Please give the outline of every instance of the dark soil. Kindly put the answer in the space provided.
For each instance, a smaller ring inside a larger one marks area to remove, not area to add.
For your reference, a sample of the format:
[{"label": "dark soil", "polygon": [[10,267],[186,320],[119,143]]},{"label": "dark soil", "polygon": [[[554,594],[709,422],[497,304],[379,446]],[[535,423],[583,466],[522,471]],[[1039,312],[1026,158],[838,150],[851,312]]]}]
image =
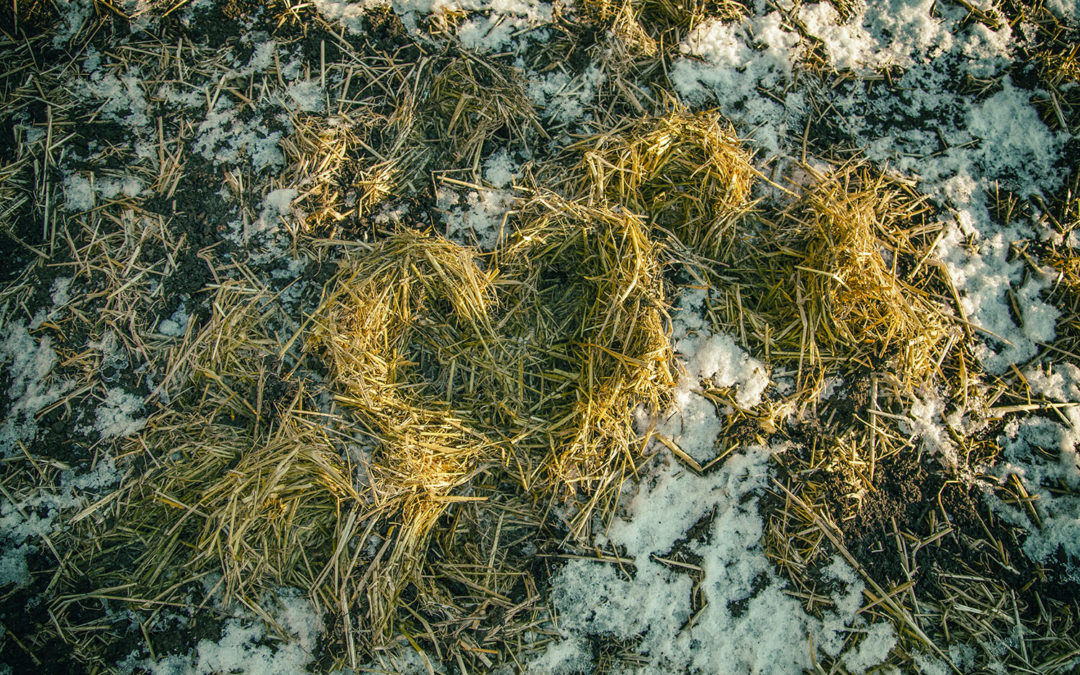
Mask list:
[{"label": "dark soil", "polygon": [[[861,507],[853,513],[843,513],[842,497],[848,489],[839,476],[826,476],[826,502],[842,532],[846,546],[876,581],[887,587],[914,580],[918,592],[934,592],[941,574],[970,574],[972,569],[1003,582],[1017,593],[1032,612],[1039,606],[1036,594],[1060,600],[1080,597],[1080,585],[1070,580],[1063,561],[1045,566],[1034,563],[1022,551],[1023,535],[993,514],[986,505],[980,488],[949,478],[949,471],[932,458],[911,453],[890,457],[877,465],[873,492],[863,498]],[[907,572],[896,542],[897,530],[925,538],[932,536],[930,514],[936,513],[939,531],[945,519],[954,530],[934,544],[919,549]],[[1002,544],[1005,564],[990,538]]]},{"label": "dark soil", "polygon": [[0,32],[11,38],[22,40],[36,37],[54,27],[58,17],[54,3],[48,0],[23,0],[18,2],[7,2],[0,4]]},{"label": "dark soil", "polygon": [[18,639],[0,639],[0,664],[7,664],[13,673],[70,673],[74,675],[89,672],[84,664],[78,659],[69,645],[57,637],[52,627],[48,603],[42,602],[40,598],[48,586],[55,571],[56,561],[49,552],[39,552],[27,557],[27,562],[32,571],[30,584],[17,590],[7,589],[0,599],[0,620],[5,631]]}]

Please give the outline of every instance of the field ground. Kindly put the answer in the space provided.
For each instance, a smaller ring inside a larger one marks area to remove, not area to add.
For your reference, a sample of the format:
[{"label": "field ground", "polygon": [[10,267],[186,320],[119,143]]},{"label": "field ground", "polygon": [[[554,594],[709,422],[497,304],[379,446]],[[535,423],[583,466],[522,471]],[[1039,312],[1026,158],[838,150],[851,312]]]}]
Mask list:
[{"label": "field ground", "polygon": [[1077,673],[1080,661],[1080,8],[1074,0],[896,0],[890,3],[708,0],[442,0],[10,0],[0,17],[0,673],[455,672]]}]

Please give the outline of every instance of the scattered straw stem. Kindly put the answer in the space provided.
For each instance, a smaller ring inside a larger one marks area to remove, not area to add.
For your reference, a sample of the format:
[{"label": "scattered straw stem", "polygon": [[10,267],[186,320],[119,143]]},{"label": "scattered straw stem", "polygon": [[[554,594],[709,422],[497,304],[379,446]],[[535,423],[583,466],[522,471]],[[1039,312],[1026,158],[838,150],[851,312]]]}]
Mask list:
[{"label": "scattered straw stem", "polygon": [[134,565],[135,590],[153,598],[208,573],[221,572],[226,600],[238,600],[257,611],[265,592],[284,585],[308,589],[314,597],[332,605],[336,594],[319,573],[346,552],[335,539],[343,515],[362,500],[352,484],[352,472],[323,429],[289,413],[275,431],[263,439],[254,438],[235,427],[190,417],[186,421],[153,428],[140,439],[150,453],[162,459],[161,464],[128,486],[115,527],[105,533],[104,539],[137,544],[142,550]]}]

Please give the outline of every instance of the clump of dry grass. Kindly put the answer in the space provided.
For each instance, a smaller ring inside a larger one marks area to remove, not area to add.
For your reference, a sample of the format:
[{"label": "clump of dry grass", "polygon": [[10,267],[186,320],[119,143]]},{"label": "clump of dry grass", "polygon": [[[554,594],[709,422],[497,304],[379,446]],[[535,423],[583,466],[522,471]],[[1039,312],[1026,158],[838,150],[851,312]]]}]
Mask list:
[{"label": "clump of dry grass", "polygon": [[579,492],[590,496],[571,526],[575,535],[581,535],[596,504],[608,509],[622,480],[634,470],[636,434],[632,422],[632,410],[640,404],[654,411],[662,408],[675,379],[666,321],[660,245],[650,239],[644,223],[636,216],[538,193],[521,210],[517,232],[499,259],[505,277],[514,280],[507,299],[508,312],[500,319],[516,348],[514,365],[521,374],[519,395],[509,418],[520,439],[515,443],[517,472],[524,485],[571,495]]},{"label": "clump of dry grass", "polygon": [[366,214],[372,206],[384,200],[389,194],[389,185],[373,177],[361,176],[357,181],[358,203],[345,205],[346,192],[342,184],[343,172],[359,141],[354,127],[356,123],[347,116],[331,117],[301,114],[292,117],[293,133],[281,141],[281,145],[289,170],[287,183],[300,191],[292,206],[305,212],[307,228],[322,232],[327,226],[342,220],[351,208],[355,208],[362,214]]},{"label": "clump of dry grass", "polygon": [[1068,83],[1080,81],[1080,45],[1074,44],[1068,51],[1060,52],[1045,50],[1036,54],[1036,59],[1040,67],[1040,74],[1045,81],[1058,88]]},{"label": "clump of dry grass", "polygon": [[633,409],[640,404],[659,410],[674,379],[665,321],[660,250],[637,217],[543,194],[531,200],[520,215],[520,227],[486,272],[478,266],[472,251],[430,235],[403,230],[361,254],[348,266],[316,316],[312,343],[326,358],[343,392],[338,399],[354,408],[380,445],[371,469],[375,500],[401,510],[401,542],[419,545],[456,490],[484,463],[502,463],[526,490],[541,494],[588,495],[573,526],[579,535],[596,505],[613,497],[612,490],[633,467]]},{"label": "clump of dry grass", "polygon": [[[823,180],[807,192],[791,214],[791,238],[797,242],[799,294],[806,302],[807,318],[818,329],[806,332],[810,341],[859,347],[867,344],[878,359],[896,351],[897,370],[905,376],[920,378],[935,373],[940,362],[940,348],[948,336],[944,316],[923,291],[900,280],[897,270],[901,253],[913,253],[905,233],[894,226],[926,209],[920,200],[903,199],[904,194],[880,176],[854,170],[844,170]],[[883,247],[893,252],[889,263],[881,256]]]},{"label": "clump of dry grass", "polygon": [[1034,54],[1038,75],[1047,93],[1047,98],[1040,96],[1034,101],[1050,127],[1071,131],[1076,129],[1080,112],[1080,52],[1080,47],[1074,42],[1066,41],[1064,45],[1058,44],[1038,51]]},{"label": "clump of dry grass", "polygon": [[721,274],[728,283],[722,290],[718,314],[727,327],[763,349],[766,358],[776,363],[796,365],[799,381],[836,363],[843,370],[852,367],[877,367],[885,363],[908,390],[931,380],[940,370],[941,361],[954,342],[953,320],[926,289],[933,277],[926,268],[927,238],[935,229],[920,222],[927,206],[911,189],[859,165],[848,165],[826,175],[810,170],[813,183],[772,222],[765,223],[754,239],[741,242],[731,269]]},{"label": "clump of dry grass", "polygon": [[454,57],[430,62],[430,78],[425,84],[421,107],[422,122],[427,141],[437,143],[455,167],[478,169],[483,144],[499,132],[509,134],[511,139],[521,139],[529,129],[543,133],[536,119],[532,104],[525,93],[523,81],[515,69],[466,53]]},{"label": "clump of dry grass", "polygon": [[745,7],[732,0],[586,0],[581,6],[587,20],[609,30],[613,38],[615,50],[621,54],[638,58],[654,57],[677,45],[698,26],[708,19],[733,20],[745,15]]},{"label": "clump of dry grass", "polygon": [[1049,299],[1062,313],[1058,321],[1055,345],[1066,354],[1075,354],[1080,348],[1080,250],[1070,244],[1080,229],[1080,197],[1069,190],[1050,217],[1059,239],[1057,243],[1051,244],[1039,261],[1048,266],[1057,275]]},{"label": "clump of dry grass", "polygon": [[573,190],[598,202],[605,200],[646,216],[649,224],[671,231],[685,244],[708,256],[726,259],[731,253],[737,227],[751,207],[750,195],[757,173],[751,162],[751,154],[743,148],[730,125],[714,112],[692,113],[678,109],[663,116],[646,119],[578,143],[574,149],[583,153],[580,169],[581,181]]},{"label": "clump of dry grass", "polygon": [[156,426],[141,438],[144,451],[157,458],[160,464],[127,486],[117,525],[106,537],[141,542],[144,548],[129,571],[137,583],[136,589],[152,599],[213,574],[221,573],[225,601],[238,600],[265,617],[260,608],[265,593],[282,586],[302,587],[328,606],[336,607],[341,600],[331,577],[323,573],[333,561],[339,566],[347,565],[348,554],[339,538],[343,517],[360,503],[349,468],[322,428],[289,413],[266,438],[253,437],[239,428],[194,417],[178,424]]},{"label": "clump of dry grass", "polygon": [[[629,1],[587,0],[580,5],[587,21],[608,30],[610,39],[606,41],[610,58],[603,59],[605,65],[617,66],[622,71],[630,65],[624,62],[647,58],[653,58],[657,55],[659,46],[638,20],[639,8]],[[625,63],[618,63],[620,59]]]},{"label": "clump of dry grass", "polygon": [[499,448],[474,428],[469,419],[450,405],[457,376],[452,355],[466,344],[483,350],[494,340],[489,315],[495,302],[491,275],[478,266],[472,251],[436,236],[407,230],[391,236],[348,261],[315,315],[309,346],[323,355],[340,392],[337,399],[354,409],[377,444],[368,468],[372,500],[378,509],[400,519],[393,548],[385,560],[375,560],[380,569],[369,587],[369,617],[378,635],[388,627],[398,595],[416,573],[428,534],[447,506],[460,498],[453,491],[465,484],[481,462],[499,460]]},{"label": "clump of dry grass", "polygon": [[638,5],[637,19],[648,34],[662,46],[676,46],[692,31],[709,18],[728,22],[745,16],[746,8],[733,0],[642,0]]},{"label": "clump of dry grass", "polygon": [[[365,216],[392,195],[409,196],[431,188],[434,172],[470,171],[477,177],[484,145],[495,139],[513,142],[533,133],[544,135],[519,73],[500,63],[465,52],[452,56],[423,57],[414,62],[400,63],[389,59],[375,60],[365,68],[374,83],[363,91],[372,105],[356,109],[351,132],[340,126],[325,140],[321,131],[314,139],[321,153],[344,144],[359,150],[350,153],[353,188],[356,194],[349,206]],[[302,153],[311,143],[297,147]],[[383,109],[388,98],[394,105]]]},{"label": "clump of dry grass", "polygon": [[367,502],[354,484],[354,475],[325,423],[314,423],[306,411],[304,387],[292,381],[281,360],[285,350],[276,334],[289,326],[272,296],[246,282],[229,282],[219,286],[209,322],[197,335],[190,333],[171,349],[167,374],[155,394],[171,402],[168,409],[148,420],[145,430],[122,446],[125,465],[136,467],[117,491],[70,520],[83,536],[75,551],[79,569],[94,582],[109,589],[66,598],[60,605],[65,608],[102,593],[142,608],[181,601],[196,582],[221,578],[206,595],[222,590],[224,603],[240,602],[273,624],[263,605],[275,589],[288,585],[306,590],[322,609],[343,607],[342,578],[356,563],[345,543],[353,539],[356,514]]}]

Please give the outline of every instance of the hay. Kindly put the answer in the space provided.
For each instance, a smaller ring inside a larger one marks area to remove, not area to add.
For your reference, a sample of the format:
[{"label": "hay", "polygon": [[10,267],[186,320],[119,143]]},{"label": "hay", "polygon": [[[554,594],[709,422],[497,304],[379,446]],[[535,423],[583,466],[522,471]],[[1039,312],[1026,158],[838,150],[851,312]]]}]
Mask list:
[{"label": "hay", "polygon": [[1080,250],[1070,244],[1074,239],[1076,231],[1080,228],[1080,196],[1076,196],[1074,185],[1048,215],[1054,228],[1056,241],[1048,246],[1035,262],[1025,251],[1024,255],[1033,269],[1039,269],[1038,263],[1049,267],[1055,276],[1053,289],[1046,299],[1061,311],[1057,324],[1054,344],[1050,348],[1073,359],[1080,349]]},{"label": "hay", "polygon": [[757,173],[751,164],[752,156],[742,146],[730,125],[714,112],[691,113],[677,107],[670,113],[584,140],[571,149],[584,154],[579,168],[580,183],[572,188],[579,194],[588,195],[596,202],[609,201],[646,216],[649,224],[671,231],[687,245],[710,257],[726,259],[730,256],[738,225],[750,209],[750,196]]},{"label": "hay", "polygon": [[600,28],[609,31],[612,39],[609,45],[614,52],[637,59],[644,58],[655,58],[681,43],[694,29],[709,19],[728,21],[742,17],[746,10],[742,5],[732,0],[585,0],[581,6],[585,19]]},{"label": "hay", "polygon": [[823,370],[838,365],[841,370],[885,366],[910,390],[940,375],[940,363],[956,337],[954,320],[926,289],[934,278],[924,264],[933,228],[920,222],[927,206],[910,188],[853,163],[826,175],[811,170],[813,184],[791,205],[749,239],[741,242],[731,270],[724,270],[718,313],[724,326],[759,347],[772,362],[796,367],[800,384],[818,381]]},{"label": "hay", "polygon": [[[500,63],[467,52],[451,56],[424,57],[410,63],[384,59],[366,64],[367,76],[380,86],[365,87],[355,117],[349,154],[352,176],[345,188],[356,196],[346,202],[363,218],[391,197],[410,197],[432,188],[434,173],[467,171],[479,182],[479,166],[485,143],[519,141],[534,133],[544,137],[520,73]],[[333,139],[340,143],[345,133],[337,130]],[[317,144],[321,153],[325,142],[320,139]],[[393,102],[389,109],[383,109],[388,99]]]},{"label": "hay", "polygon": [[488,271],[480,269],[471,251],[434,236],[405,231],[388,238],[350,263],[318,314],[311,344],[324,355],[343,393],[338,399],[354,408],[380,444],[371,470],[376,501],[392,505],[402,513],[402,541],[420,544],[452,495],[485,462],[505,465],[527,491],[568,497],[589,495],[572,527],[580,535],[596,505],[611,499],[610,489],[634,467],[632,410],[639,404],[658,411],[675,379],[666,328],[659,247],[649,239],[639,218],[543,194],[529,201],[520,217],[520,227]]},{"label": "hay", "polygon": [[266,439],[255,438],[234,427],[190,417],[178,425],[158,426],[142,437],[141,444],[150,455],[159,458],[162,464],[127,486],[116,526],[104,538],[141,543],[143,549],[130,571],[133,597],[168,598],[168,590],[184,590],[188,584],[216,573],[223,574],[224,602],[239,601],[266,617],[260,606],[268,593],[284,585],[305,589],[325,607],[339,605],[338,592],[330,577],[321,574],[335,559],[347,554],[338,538],[342,517],[361,502],[353,486],[351,471],[321,427],[307,423],[296,415],[288,415]]},{"label": "hay", "polygon": [[672,47],[679,44],[696,28],[707,20],[732,21],[740,18],[746,14],[746,8],[732,0],[641,0],[638,6],[637,19],[647,33],[662,46]]},{"label": "hay", "polygon": [[1038,64],[1040,77],[1051,86],[1056,88],[1080,81],[1080,45],[1073,44],[1071,48],[1063,52],[1057,52],[1047,49],[1039,52],[1034,56]]},{"label": "hay", "polygon": [[509,291],[508,312],[500,320],[517,348],[515,366],[523,374],[510,421],[520,439],[515,444],[518,474],[524,485],[569,496],[582,493],[590,497],[572,521],[572,534],[582,536],[595,505],[608,510],[622,479],[634,471],[637,435],[632,424],[633,411],[640,404],[653,411],[661,411],[674,384],[673,359],[667,331],[660,246],[649,238],[643,222],[636,216],[540,193],[523,206],[517,232],[499,259],[505,276],[516,281]]},{"label": "hay", "polygon": [[529,129],[543,134],[530,101],[525,92],[523,78],[513,69],[468,53],[456,57],[435,60],[430,63],[430,74],[422,89],[425,93],[421,101],[422,120],[426,139],[437,144],[451,165],[438,168],[467,168],[477,171],[484,143],[497,134],[507,134],[510,141],[523,138]]},{"label": "hay", "polygon": [[[920,379],[933,373],[940,361],[938,349],[948,336],[942,311],[928,300],[926,294],[898,279],[899,254],[913,252],[905,249],[904,233],[893,230],[895,223],[925,210],[921,201],[901,201],[901,194],[881,177],[849,169],[821,181],[808,192],[792,214],[791,236],[800,242],[798,272],[801,296],[806,302],[806,312],[812,323],[818,324],[817,342],[854,346],[871,345],[878,359],[895,350],[898,372]],[[891,264],[886,263],[880,252],[882,244],[894,252]]]},{"label": "hay", "polygon": [[371,497],[377,509],[399,520],[393,548],[384,559],[375,559],[368,589],[368,617],[373,633],[383,640],[387,636],[400,592],[418,575],[421,557],[430,531],[447,506],[459,498],[453,492],[466,483],[481,462],[499,460],[499,448],[450,405],[455,378],[452,354],[466,344],[482,348],[494,340],[489,318],[494,301],[491,276],[479,268],[470,250],[436,236],[407,230],[391,236],[347,263],[315,316],[308,347],[322,355],[340,392],[337,399],[352,408],[377,444],[368,467]]},{"label": "hay", "polygon": [[244,282],[227,282],[218,288],[209,322],[197,335],[188,335],[171,351],[166,377],[154,394],[170,401],[169,409],[149,419],[143,432],[126,443],[123,455],[141,469],[110,498],[116,506],[95,505],[72,519],[94,535],[83,537],[80,568],[96,583],[124,588],[124,598],[134,603],[177,601],[198,581],[220,573],[225,604],[238,600],[263,617],[267,594],[284,585],[306,589],[322,608],[341,606],[341,594],[329,570],[349,567],[343,541],[353,534],[341,525],[347,512],[358,510],[363,502],[339,447],[330,440],[327,426],[307,421],[303,386],[290,378],[276,334],[287,321],[271,295]]},{"label": "hay", "polygon": [[390,194],[389,184],[377,174],[357,176],[357,198],[354,204],[347,203],[342,183],[350,155],[355,153],[359,140],[355,127],[365,128],[363,122],[358,124],[346,115],[334,117],[300,114],[291,117],[293,132],[280,143],[289,171],[285,182],[297,189],[299,193],[292,206],[306,215],[305,224],[309,231],[321,232],[344,219],[353,207],[362,216]]},{"label": "hay", "polygon": [[613,2],[609,0],[584,0],[582,7],[586,20],[599,27],[607,30],[608,39],[604,41],[609,58],[601,58],[604,66],[617,66],[617,72],[626,69],[633,60],[655,58],[659,51],[659,45],[638,20],[639,9],[628,0]]}]

